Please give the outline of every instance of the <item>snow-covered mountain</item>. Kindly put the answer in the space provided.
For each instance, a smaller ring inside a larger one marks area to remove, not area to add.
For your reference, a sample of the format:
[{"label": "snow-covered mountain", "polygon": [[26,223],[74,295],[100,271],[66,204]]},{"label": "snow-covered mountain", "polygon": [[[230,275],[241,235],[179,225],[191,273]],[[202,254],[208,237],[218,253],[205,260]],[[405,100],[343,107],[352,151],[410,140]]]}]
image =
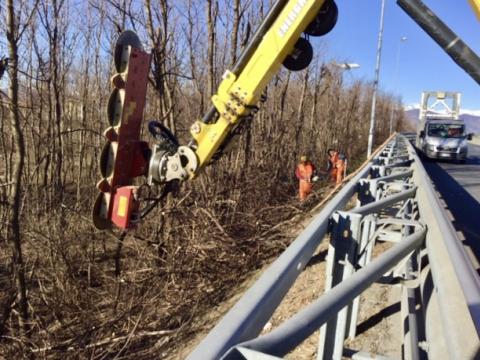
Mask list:
[{"label": "snow-covered mountain", "polygon": [[[460,118],[464,120],[466,124],[467,128],[467,132],[472,132],[476,134],[480,134],[480,110],[469,110],[465,109],[460,111]],[[418,122],[419,114],[420,110],[418,105],[409,105],[404,107],[404,110],[407,120],[415,129]]]}]

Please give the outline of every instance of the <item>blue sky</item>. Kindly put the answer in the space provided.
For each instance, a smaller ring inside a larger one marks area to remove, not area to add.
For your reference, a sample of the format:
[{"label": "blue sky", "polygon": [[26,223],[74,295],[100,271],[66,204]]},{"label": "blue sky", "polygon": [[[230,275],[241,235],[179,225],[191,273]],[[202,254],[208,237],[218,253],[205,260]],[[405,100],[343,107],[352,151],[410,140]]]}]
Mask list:
[{"label": "blue sky", "polygon": [[[463,71],[453,61],[415,22],[397,5],[395,0],[386,0],[384,38],[380,78],[380,88],[402,96],[405,105],[418,104],[422,90],[445,90],[462,92],[462,108],[480,111],[480,86]],[[345,75],[345,79],[360,78],[373,81],[376,55],[377,39],[379,25],[381,0],[335,0],[339,8],[339,19],[333,31],[324,37],[325,41],[319,48],[326,52],[326,58],[341,61],[360,63],[360,68],[352,70]],[[438,16],[480,56],[480,22],[475,16],[467,0],[423,0]],[[400,38],[406,36],[408,39],[400,44]],[[397,54],[399,53],[398,69],[396,72]],[[2,80],[0,87],[6,86],[6,80]],[[314,40],[314,44],[319,42]]]},{"label": "blue sky", "polygon": [[[462,109],[480,110],[480,86],[455,64],[451,58],[397,5],[395,0],[386,0],[384,38],[380,78],[380,88],[401,95],[406,105],[419,103],[421,90],[445,90],[462,92]],[[361,68],[353,70],[345,76],[370,80],[374,79],[374,72],[380,15],[381,0],[336,0],[339,10],[339,19],[335,28],[325,38],[327,45],[327,57],[360,64]],[[424,0],[425,4],[429,7],[478,54],[480,54],[480,24],[467,0]],[[397,53],[400,40],[405,35],[408,39],[400,44],[398,76],[395,76]]]}]

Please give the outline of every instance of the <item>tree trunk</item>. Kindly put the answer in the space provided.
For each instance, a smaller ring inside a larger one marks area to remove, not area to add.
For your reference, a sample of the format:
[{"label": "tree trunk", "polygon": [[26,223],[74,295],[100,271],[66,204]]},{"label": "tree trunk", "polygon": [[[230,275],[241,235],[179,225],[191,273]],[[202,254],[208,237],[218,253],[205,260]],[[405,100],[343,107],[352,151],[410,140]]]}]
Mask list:
[{"label": "tree trunk", "polygon": [[207,95],[209,99],[213,95],[214,89],[215,74],[214,69],[214,61],[215,45],[216,41],[215,37],[215,33],[216,17],[214,13],[215,11],[214,9],[215,5],[212,0],[207,0],[207,17],[208,39],[207,62]]},{"label": "tree trunk", "polygon": [[18,40],[16,32],[16,22],[13,0],[7,0],[7,37],[9,49],[10,67],[10,84],[8,92],[11,100],[10,109],[10,120],[14,141],[13,145],[14,149],[14,160],[12,172],[14,182],[10,188],[9,197],[10,208],[9,225],[7,235],[12,251],[14,276],[17,290],[20,319],[20,324],[23,335],[27,335],[29,330],[28,318],[29,320],[25,274],[25,268],[23,260],[21,242],[22,240],[20,219],[22,184],[22,176],[24,167],[25,151],[25,146],[23,132],[20,122],[20,118],[18,96]]},{"label": "tree trunk", "polygon": [[63,183],[62,179],[63,159],[62,118],[61,98],[60,89],[61,84],[60,79],[59,48],[59,31],[58,26],[59,16],[59,12],[62,5],[57,5],[57,0],[53,0],[52,3],[54,14],[54,24],[51,36],[51,52],[50,56],[51,60],[51,69],[54,103],[55,125],[57,145],[55,155],[55,160],[54,185],[56,190],[55,197],[61,203],[63,199]]},{"label": "tree trunk", "polygon": [[297,115],[297,123],[295,137],[295,145],[294,143],[295,149],[294,153],[296,158],[298,158],[298,151],[304,148],[306,144],[302,144],[300,140],[301,138],[301,132],[305,125],[304,120],[305,104],[305,100],[307,92],[307,88],[309,77],[309,70],[307,69],[304,76],[300,99],[300,102],[298,106]]},{"label": "tree trunk", "polygon": [[234,0],[233,17],[234,17],[233,21],[231,37],[231,54],[230,56],[232,67],[234,63],[235,64],[237,57],[238,36],[239,26],[241,18],[240,11],[240,0]]}]

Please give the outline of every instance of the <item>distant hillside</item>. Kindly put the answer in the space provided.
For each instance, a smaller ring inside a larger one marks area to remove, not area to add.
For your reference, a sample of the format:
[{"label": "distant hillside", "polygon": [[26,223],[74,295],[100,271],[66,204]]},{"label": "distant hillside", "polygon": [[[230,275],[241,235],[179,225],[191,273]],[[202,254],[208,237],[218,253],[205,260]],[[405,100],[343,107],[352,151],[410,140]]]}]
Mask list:
[{"label": "distant hillside", "polygon": [[[461,113],[460,117],[464,120],[467,126],[467,131],[472,132],[476,134],[480,134],[480,116],[471,114],[466,112],[467,113]],[[406,118],[409,124],[416,128],[418,122],[419,112],[419,108],[410,108],[405,111]]]}]

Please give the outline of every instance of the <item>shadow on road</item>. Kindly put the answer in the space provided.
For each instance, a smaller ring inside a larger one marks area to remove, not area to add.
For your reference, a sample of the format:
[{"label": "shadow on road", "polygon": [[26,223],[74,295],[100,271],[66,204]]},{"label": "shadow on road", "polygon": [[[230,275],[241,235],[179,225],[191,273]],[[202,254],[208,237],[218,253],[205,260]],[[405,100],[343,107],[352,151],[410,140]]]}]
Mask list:
[{"label": "shadow on road", "polygon": [[[435,187],[445,202],[448,210],[453,214],[454,219],[452,223],[456,230],[462,232],[465,238],[464,245],[469,246],[477,258],[480,262],[480,203],[461,185],[451,176],[452,169],[445,169],[437,163],[433,162],[425,162],[424,165],[433,182]],[[480,164],[480,157],[475,156],[468,159],[466,167],[470,165],[477,166]]]}]

